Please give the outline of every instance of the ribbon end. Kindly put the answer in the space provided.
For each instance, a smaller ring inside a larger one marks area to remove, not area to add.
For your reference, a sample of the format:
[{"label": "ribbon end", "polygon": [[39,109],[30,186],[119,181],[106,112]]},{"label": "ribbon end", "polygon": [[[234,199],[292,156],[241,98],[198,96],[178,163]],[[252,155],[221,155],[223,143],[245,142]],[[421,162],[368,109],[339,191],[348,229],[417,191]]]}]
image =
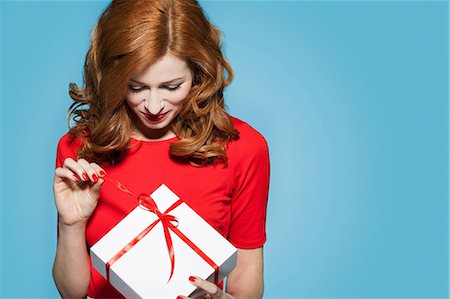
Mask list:
[{"label": "ribbon end", "polygon": [[167,285],[169,283],[173,275],[173,270],[167,282]]}]

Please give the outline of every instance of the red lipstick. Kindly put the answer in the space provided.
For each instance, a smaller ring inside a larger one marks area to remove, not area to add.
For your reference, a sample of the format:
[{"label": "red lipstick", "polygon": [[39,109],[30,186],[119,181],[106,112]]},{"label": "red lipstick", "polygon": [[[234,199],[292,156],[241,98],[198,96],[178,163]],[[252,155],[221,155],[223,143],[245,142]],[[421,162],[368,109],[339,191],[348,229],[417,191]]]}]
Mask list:
[{"label": "red lipstick", "polygon": [[169,112],[167,112],[163,114],[154,115],[146,113],[143,113],[144,115],[149,121],[154,122],[159,122],[163,120],[167,114]]}]

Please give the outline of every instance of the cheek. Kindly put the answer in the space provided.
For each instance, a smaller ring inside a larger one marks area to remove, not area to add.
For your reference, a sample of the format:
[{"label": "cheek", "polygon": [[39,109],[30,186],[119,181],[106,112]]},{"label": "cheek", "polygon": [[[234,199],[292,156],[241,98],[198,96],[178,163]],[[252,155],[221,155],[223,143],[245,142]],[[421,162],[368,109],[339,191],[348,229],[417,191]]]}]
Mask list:
[{"label": "cheek", "polygon": [[183,90],[178,91],[180,92],[176,92],[173,94],[169,94],[167,97],[167,99],[171,104],[176,105],[181,105],[181,104],[187,96],[189,94],[190,88],[187,88]]},{"label": "cheek", "polygon": [[128,92],[125,96],[125,100],[128,104],[130,107],[137,106],[142,100],[139,96],[138,94],[133,94],[135,93]]}]

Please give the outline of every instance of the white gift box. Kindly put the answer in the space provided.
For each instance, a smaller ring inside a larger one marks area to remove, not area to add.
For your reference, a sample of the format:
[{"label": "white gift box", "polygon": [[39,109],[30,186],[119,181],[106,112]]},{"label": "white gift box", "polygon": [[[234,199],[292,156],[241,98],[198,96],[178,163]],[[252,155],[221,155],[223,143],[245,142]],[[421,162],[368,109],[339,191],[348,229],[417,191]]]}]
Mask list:
[{"label": "white gift box", "polygon": [[[215,269],[207,262],[172,230],[168,229],[173,243],[174,257],[174,270],[171,279],[171,261],[162,223],[160,220],[147,234],[112,264],[109,270],[109,283],[127,298],[168,298],[175,299],[178,295],[193,296],[203,293],[188,281],[188,277],[192,275],[214,282],[215,274]],[[166,214],[172,215],[177,218],[178,224],[176,228],[207,255],[218,267],[218,283],[227,276],[235,267],[237,259],[237,249],[184,202]],[[91,247],[90,252],[93,266],[103,277],[107,278],[106,264],[131,241],[158,219],[157,215],[140,205],[123,219],[95,244]],[[162,214],[174,203],[178,201],[179,197],[163,183],[150,196],[156,204]]]}]

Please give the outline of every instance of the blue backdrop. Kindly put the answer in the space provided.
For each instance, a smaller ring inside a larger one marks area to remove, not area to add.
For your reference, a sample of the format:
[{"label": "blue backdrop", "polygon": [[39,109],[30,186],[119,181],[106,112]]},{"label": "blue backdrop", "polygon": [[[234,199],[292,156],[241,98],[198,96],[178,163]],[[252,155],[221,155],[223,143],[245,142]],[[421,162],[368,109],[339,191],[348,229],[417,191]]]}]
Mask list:
[{"label": "blue backdrop", "polygon": [[[448,5],[447,1],[325,1],[256,2],[252,1],[200,1],[208,16],[223,31],[224,51],[235,72],[235,79],[225,94],[228,112],[246,121],[265,136],[269,144],[271,160],[271,181],[267,219],[267,242],[265,246],[265,298],[449,298],[448,244],[449,239],[448,214]],[[1,297],[59,297],[50,274],[56,250],[56,212],[52,191],[57,140],[67,131],[66,112],[71,102],[68,93],[69,81],[82,85],[82,68],[89,41],[89,33],[107,2],[23,2],[7,1],[1,3],[1,178]]]}]

